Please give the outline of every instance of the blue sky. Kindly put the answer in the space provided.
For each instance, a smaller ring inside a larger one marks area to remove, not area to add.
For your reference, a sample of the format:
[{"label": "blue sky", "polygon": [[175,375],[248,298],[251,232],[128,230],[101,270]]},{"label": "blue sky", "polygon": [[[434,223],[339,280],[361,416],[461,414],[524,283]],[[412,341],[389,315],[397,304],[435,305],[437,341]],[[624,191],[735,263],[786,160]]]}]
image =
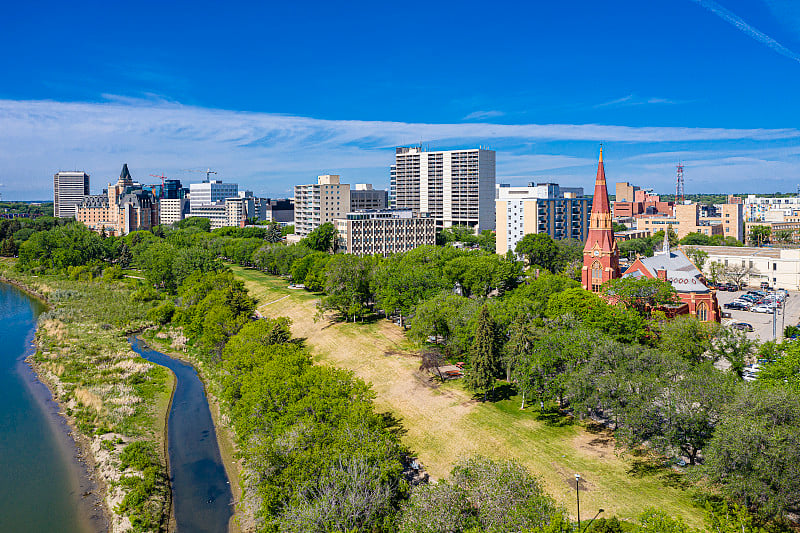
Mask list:
[{"label": "blue sky", "polygon": [[212,167],[220,177],[266,195],[286,195],[294,183],[307,182],[322,173],[340,173],[347,181],[370,181],[385,187],[395,145],[423,142],[436,149],[486,145],[498,151],[498,181],[517,182],[556,180],[565,185],[591,187],[599,141],[604,143],[609,181],[628,180],[660,192],[674,191],[674,164],[684,160],[687,192],[765,192],[795,190],[800,180],[800,3],[790,0],[623,0],[604,2],[575,0],[570,2],[347,3],[281,2],[250,3],[152,2],[13,3],[2,7],[0,27],[0,191],[5,199],[41,199],[51,197],[52,174],[59,169],[85,169],[97,193],[127,161],[135,178],[148,182],[151,173],[191,180],[198,176],[182,169]]}]

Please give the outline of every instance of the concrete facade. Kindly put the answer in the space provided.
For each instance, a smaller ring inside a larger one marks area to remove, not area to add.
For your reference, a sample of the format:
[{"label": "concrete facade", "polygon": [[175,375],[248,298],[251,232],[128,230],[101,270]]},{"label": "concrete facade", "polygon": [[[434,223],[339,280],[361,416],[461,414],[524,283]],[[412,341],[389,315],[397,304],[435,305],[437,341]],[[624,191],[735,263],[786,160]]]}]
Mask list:
[{"label": "concrete facade", "polygon": [[496,189],[496,253],[503,255],[509,251],[514,251],[517,244],[525,235],[535,233],[546,233],[554,239],[564,239],[573,238],[584,242],[587,236],[589,219],[590,199],[583,196],[583,188],[560,188],[558,184],[547,183],[535,185],[531,184],[527,187],[513,187],[500,184]]},{"label": "concrete facade", "polygon": [[298,185],[294,187],[294,201],[295,233],[303,238],[323,224],[334,221],[338,218],[344,218],[350,209],[350,185],[341,183],[339,175],[323,175],[318,177],[316,184]]},{"label": "concrete facade", "polygon": [[436,227],[435,220],[430,216],[413,213],[411,209],[401,210],[382,209],[351,212],[344,218],[337,219],[335,223],[338,233],[337,243],[339,251],[360,256],[378,254],[384,256],[408,251],[422,245],[435,245]]},{"label": "concrete facade", "polygon": [[710,262],[717,262],[727,266],[739,266],[753,269],[754,273],[746,278],[745,283],[752,286],[758,286],[762,282],[767,282],[772,286],[792,290],[800,290],[800,249],[788,249],[753,247],[697,246],[692,246],[707,253],[708,257],[704,265],[704,271],[708,273]]},{"label": "concrete facade", "polygon": [[54,174],[54,216],[67,218],[76,216],[76,208],[83,201],[84,197],[90,195],[90,175],[82,171],[61,171]]},{"label": "concrete facade", "polygon": [[211,180],[200,183],[192,183],[189,188],[190,192],[190,199],[193,205],[203,205],[223,201],[227,198],[238,196],[238,184],[232,183],[224,183],[219,180]]},{"label": "concrete facade", "polygon": [[496,154],[491,150],[478,149],[443,151],[426,151],[420,146],[396,148],[396,159],[391,171],[391,189],[393,200],[392,206],[399,209],[410,209],[417,213],[428,213],[435,219],[438,227],[450,227],[456,225],[466,225],[474,228],[478,231],[495,229],[495,205],[494,201]]}]

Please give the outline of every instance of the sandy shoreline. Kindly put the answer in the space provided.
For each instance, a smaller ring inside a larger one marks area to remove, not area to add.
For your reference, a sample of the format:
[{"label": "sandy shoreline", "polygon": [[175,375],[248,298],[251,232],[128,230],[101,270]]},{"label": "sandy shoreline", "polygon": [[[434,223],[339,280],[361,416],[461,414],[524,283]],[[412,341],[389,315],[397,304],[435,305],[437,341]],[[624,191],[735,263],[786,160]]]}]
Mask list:
[{"label": "sandy shoreline", "polygon": [[[92,447],[92,440],[78,430],[74,418],[66,413],[66,404],[56,399],[55,391],[59,388],[47,378],[53,376],[40,366],[33,357],[41,348],[38,342],[39,325],[37,320],[30,343],[34,349],[25,355],[24,362],[26,385],[33,396],[47,414],[53,431],[64,455],[70,459],[69,463],[77,484],[76,489],[80,495],[80,515],[88,533],[112,531],[112,522],[115,515],[108,505],[110,489],[98,469],[102,466]],[[162,413],[158,413],[158,418],[161,422],[157,432],[168,475],[169,475],[169,459],[167,451],[167,424],[176,382],[174,375],[169,371],[170,392],[166,407]],[[21,281],[0,275],[0,282],[6,283],[15,287],[43,304],[46,310],[52,308],[52,303],[41,293]],[[164,517],[166,530],[175,531],[174,515],[170,489],[168,514]]]},{"label": "sandy shoreline", "polygon": [[[91,449],[91,442],[77,431],[74,421],[66,413],[62,404],[55,399],[53,387],[33,359],[35,352],[40,349],[36,335],[38,331],[38,319],[31,336],[28,340],[32,348],[25,354],[21,365],[25,379],[25,386],[46,414],[54,434],[63,454],[69,458],[69,464],[80,495],[80,513],[87,531],[104,532],[109,530],[111,513],[103,496],[106,488],[100,477],[96,474],[94,456]],[[20,281],[0,276],[0,282],[9,284],[42,303],[47,310],[52,305],[45,296]]]}]

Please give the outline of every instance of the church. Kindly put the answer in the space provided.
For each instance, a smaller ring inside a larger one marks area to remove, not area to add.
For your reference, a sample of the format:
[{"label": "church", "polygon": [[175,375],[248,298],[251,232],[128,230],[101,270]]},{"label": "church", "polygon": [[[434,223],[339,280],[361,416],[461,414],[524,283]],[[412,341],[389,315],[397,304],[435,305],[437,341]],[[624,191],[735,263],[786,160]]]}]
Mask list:
[{"label": "church", "polygon": [[681,249],[671,251],[666,231],[663,249],[652,257],[638,257],[635,262],[622,273],[619,264],[619,252],[614,236],[611,213],[604,170],[603,157],[601,147],[588,235],[583,254],[582,284],[585,289],[594,292],[599,292],[604,282],[622,277],[635,277],[657,278],[670,283],[675,289],[680,301],[678,306],[670,306],[669,315],[690,314],[703,321],[719,322],[721,318],[721,310],[714,291],[707,286],[703,275]]}]

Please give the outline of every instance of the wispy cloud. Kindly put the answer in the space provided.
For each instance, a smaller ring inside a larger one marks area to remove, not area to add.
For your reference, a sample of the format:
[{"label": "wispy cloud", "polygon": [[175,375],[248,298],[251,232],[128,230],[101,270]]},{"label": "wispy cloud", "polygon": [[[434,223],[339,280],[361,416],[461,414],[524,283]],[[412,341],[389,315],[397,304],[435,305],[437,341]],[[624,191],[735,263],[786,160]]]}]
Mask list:
[{"label": "wispy cloud", "polygon": [[777,52],[795,61],[800,62],[800,55],[789,49],[768,35],[758,30],[730,11],[712,0],[691,0],[693,1],[726,21],[754,39],[771,48]]},{"label": "wispy cloud", "polygon": [[594,105],[593,108],[617,107],[632,106],[637,106],[651,104],[679,104],[684,102],[676,100],[658,97],[652,97],[644,98],[631,94],[626,96]]},{"label": "wispy cloud", "polygon": [[[287,194],[292,186],[324,173],[339,173],[351,180],[370,181],[380,185],[387,183],[394,147],[424,141],[438,148],[488,145],[497,151],[498,178],[540,175],[582,176],[580,185],[594,177],[591,168],[595,149],[586,150],[586,143],[616,142],[645,151],[673,150],[694,143],[705,148],[734,141],[760,146],[780,139],[785,144],[800,144],[800,130],[794,128],[772,129],[740,129],[672,127],[635,127],[593,124],[502,124],[472,123],[440,124],[351,120],[324,120],[306,117],[200,108],[157,99],[141,100],[119,99],[101,103],[0,100],[0,178],[6,185],[4,196],[48,198],[53,172],[64,169],[84,169],[92,175],[93,190],[98,191],[119,172],[119,166],[126,161],[137,179],[146,180],[149,173],[194,180],[197,176],[181,174],[181,169],[211,167],[219,171],[221,180],[236,181],[260,194]],[[606,163],[611,170],[616,164],[620,179],[635,178],[639,172],[633,163],[625,167],[620,159]]]},{"label": "wispy cloud", "polygon": [[505,113],[501,111],[497,110],[490,110],[486,111],[475,111],[465,116],[462,120],[483,120],[500,117],[505,115]]}]

